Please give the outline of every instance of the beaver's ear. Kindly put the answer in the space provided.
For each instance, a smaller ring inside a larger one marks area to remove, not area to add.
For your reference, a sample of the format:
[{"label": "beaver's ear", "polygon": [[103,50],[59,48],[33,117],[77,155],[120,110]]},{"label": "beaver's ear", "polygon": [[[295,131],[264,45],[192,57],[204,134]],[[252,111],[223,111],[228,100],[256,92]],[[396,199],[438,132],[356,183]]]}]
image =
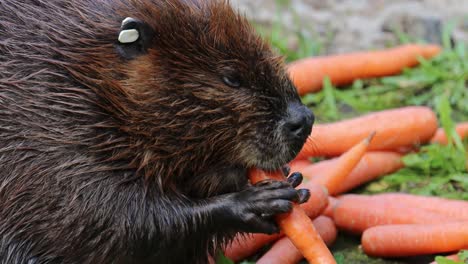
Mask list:
[{"label": "beaver's ear", "polygon": [[130,17],[126,17],[122,22],[120,31],[118,37],[117,50],[121,56],[127,59],[131,59],[143,54],[145,54],[150,46],[154,36],[154,32],[149,25],[139,20]]}]

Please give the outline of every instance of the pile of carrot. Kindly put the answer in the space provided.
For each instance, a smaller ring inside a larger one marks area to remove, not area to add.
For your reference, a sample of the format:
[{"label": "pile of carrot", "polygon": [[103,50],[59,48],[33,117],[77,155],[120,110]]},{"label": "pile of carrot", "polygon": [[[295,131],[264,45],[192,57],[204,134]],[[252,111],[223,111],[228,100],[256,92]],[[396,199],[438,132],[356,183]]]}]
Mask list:
[{"label": "pile of carrot", "polygon": [[341,196],[335,201],[330,215],[341,230],[362,234],[362,242],[363,250],[368,254],[374,256],[387,257],[408,256],[451,252],[468,248],[468,201],[453,200],[435,197],[428,197],[397,193],[388,193],[370,196],[349,194]]},{"label": "pile of carrot", "polygon": [[[443,130],[438,127],[438,121],[433,111],[427,107],[406,107],[398,109],[386,110],[339,122],[315,125],[302,150],[290,164],[292,172],[301,172],[305,180],[298,188],[309,188],[311,195],[310,200],[302,205],[294,204],[292,212],[274,217],[282,233],[270,235],[261,234],[239,235],[225,250],[225,255],[235,261],[243,260],[270,244],[269,248],[256,262],[294,264],[304,258],[310,263],[336,263],[328,248],[336,238],[338,230],[362,235],[362,249],[370,256],[393,257],[456,252],[468,248],[468,202],[398,193],[371,195],[343,194],[361,185],[401,169],[404,165],[401,159],[403,154],[416,149],[421,145],[430,143],[447,144],[448,140]],[[324,76],[328,76],[334,85],[347,84],[358,78],[367,78],[399,73],[403,68],[416,65],[419,58],[430,58],[440,53],[440,47],[431,45],[407,45],[388,50],[306,59],[289,64],[289,71],[300,94],[320,90]],[[250,172],[250,182],[255,183],[265,179],[284,180],[285,176],[279,172],[266,172],[253,168]],[[455,130],[461,138],[468,138],[468,123],[459,123]],[[310,157],[325,157],[329,159],[314,163],[310,161]]]}]

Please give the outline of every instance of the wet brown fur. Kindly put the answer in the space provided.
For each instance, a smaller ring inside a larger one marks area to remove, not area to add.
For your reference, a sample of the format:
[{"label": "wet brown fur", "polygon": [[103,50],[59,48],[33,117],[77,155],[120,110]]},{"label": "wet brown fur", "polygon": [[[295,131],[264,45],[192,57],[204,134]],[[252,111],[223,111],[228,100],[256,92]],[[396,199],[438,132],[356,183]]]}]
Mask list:
[{"label": "wet brown fur", "polygon": [[[276,123],[280,121],[288,103],[299,99],[283,68],[282,62],[254,32],[251,26],[224,1],[142,0],[86,0],[76,1],[42,0],[0,0],[0,263],[141,263],[152,260],[156,263],[205,263],[207,254],[213,253],[220,243],[229,240],[236,231],[218,227],[203,215],[193,215],[193,211],[208,197],[241,189],[246,183],[245,168],[253,166],[275,169],[295,155],[295,150],[288,150],[274,132]],[[152,45],[146,54],[133,59],[123,59],[116,50],[120,23],[124,17],[134,17],[149,24],[155,33]],[[236,74],[242,81],[242,87],[232,88],[222,83],[222,76]]]}]

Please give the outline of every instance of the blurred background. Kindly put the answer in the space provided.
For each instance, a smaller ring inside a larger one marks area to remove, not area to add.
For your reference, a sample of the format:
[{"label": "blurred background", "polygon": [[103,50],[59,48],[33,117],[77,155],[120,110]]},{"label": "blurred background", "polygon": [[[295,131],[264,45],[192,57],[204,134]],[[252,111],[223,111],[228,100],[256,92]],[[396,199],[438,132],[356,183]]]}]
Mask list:
[{"label": "blurred background", "polygon": [[254,0],[231,0],[231,3],[244,13],[261,28],[268,29],[275,28],[277,34],[287,41],[286,45],[293,49],[299,45],[301,37],[313,40],[316,46],[308,52],[326,54],[378,48],[390,46],[406,41],[420,40],[433,43],[441,43],[442,30],[447,27],[451,27],[451,36],[453,40],[468,43],[468,0]]}]

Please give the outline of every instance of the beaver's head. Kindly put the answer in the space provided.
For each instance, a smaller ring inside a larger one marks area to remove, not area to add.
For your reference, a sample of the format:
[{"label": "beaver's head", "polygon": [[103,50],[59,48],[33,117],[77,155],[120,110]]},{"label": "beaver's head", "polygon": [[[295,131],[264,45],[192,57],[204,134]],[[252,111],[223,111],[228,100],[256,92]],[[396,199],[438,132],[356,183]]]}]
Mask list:
[{"label": "beaver's head", "polygon": [[152,156],[160,161],[164,159],[170,162],[169,166],[191,168],[192,172],[202,167],[232,165],[247,167],[255,166],[265,169],[276,169],[293,158],[298,153],[310,132],[314,118],[310,110],[302,104],[294,86],[288,76],[281,58],[274,54],[269,45],[262,40],[243,16],[239,15],[224,1],[191,1],[174,0],[170,1],[136,1],[128,13],[123,14],[121,27],[116,37],[115,49],[124,63],[125,76],[119,83],[135,103],[133,115],[127,118],[126,129],[144,149],[142,157],[149,165]]}]

